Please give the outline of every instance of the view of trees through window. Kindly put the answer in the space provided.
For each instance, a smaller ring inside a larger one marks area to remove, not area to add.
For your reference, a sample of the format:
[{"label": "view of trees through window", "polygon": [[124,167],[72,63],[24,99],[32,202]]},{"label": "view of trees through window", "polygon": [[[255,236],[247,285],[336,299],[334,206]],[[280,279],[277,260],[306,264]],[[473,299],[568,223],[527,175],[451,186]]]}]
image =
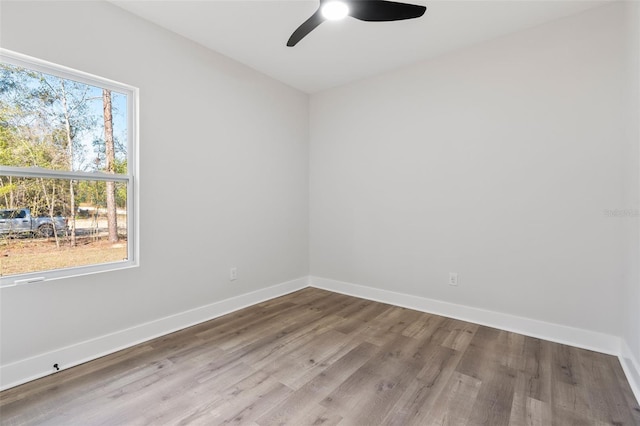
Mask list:
[{"label": "view of trees through window", "polygon": [[128,258],[128,162],[128,105],[127,94],[3,62],[0,66],[0,276],[19,274],[122,261]]}]

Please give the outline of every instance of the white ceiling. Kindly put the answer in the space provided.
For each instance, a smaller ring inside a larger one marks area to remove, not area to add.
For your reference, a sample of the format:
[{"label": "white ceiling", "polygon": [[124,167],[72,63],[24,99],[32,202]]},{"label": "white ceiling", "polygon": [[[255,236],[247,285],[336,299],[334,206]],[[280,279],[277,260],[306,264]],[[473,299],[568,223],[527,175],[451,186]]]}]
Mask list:
[{"label": "white ceiling", "polygon": [[349,17],[342,21],[323,23],[294,47],[286,47],[286,42],[293,31],[317,9],[318,1],[296,0],[112,0],[117,6],[247,65],[261,72],[307,93],[312,93],[394,69],[451,51],[602,5],[608,1],[552,0],[475,0],[467,1],[445,0],[405,0],[410,3],[426,5],[428,10],[422,18],[392,22],[362,22]]}]

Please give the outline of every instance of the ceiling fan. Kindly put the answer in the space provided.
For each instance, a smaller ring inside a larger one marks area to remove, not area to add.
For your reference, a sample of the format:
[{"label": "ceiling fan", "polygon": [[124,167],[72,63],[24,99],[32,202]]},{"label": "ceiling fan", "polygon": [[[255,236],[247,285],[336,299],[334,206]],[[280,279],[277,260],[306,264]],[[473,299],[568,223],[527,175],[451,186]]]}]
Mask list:
[{"label": "ceiling fan", "polygon": [[381,0],[320,0],[319,6],[315,13],[298,27],[293,33],[287,42],[287,46],[292,47],[294,46],[320,24],[326,20],[336,20],[344,18],[348,15],[359,20],[374,22],[403,20],[417,18],[423,15],[426,10],[425,6]]}]

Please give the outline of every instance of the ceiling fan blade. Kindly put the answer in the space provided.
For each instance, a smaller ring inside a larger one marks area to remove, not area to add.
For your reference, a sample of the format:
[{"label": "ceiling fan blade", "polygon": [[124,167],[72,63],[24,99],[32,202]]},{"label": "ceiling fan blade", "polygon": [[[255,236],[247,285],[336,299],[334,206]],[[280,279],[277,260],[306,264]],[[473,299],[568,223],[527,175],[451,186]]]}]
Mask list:
[{"label": "ceiling fan blade", "polygon": [[322,15],[319,8],[315,13],[298,27],[293,33],[287,42],[287,46],[291,47],[294,46],[303,38],[324,21],[325,19]]},{"label": "ceiling fan blade", "polygon": [[349,15],[357,19],[364,21],[392,21],[416,18],[422,16],[426,10],[425,6],[381,0],[356,0],[349,2],[350,11]]}]

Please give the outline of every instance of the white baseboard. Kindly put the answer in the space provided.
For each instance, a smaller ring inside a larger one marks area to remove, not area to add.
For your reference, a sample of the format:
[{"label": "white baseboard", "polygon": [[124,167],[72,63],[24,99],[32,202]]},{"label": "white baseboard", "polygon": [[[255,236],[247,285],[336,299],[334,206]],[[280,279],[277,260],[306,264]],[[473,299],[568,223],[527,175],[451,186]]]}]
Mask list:
[{"label": "white baseboard", "polygon": [[308,287],[308,276],[297,279],[227,299],[115,332],[8,364],[0,366],[0,390],[7,389],[45,376],[54,373],[52,367],[54,363],[58,363],[61,369],[66,369],[144,342],[212,319],[255,304]]},{"label": "white baseboard", "polygon": [[640,362],[631,350],[625,340],[617,336],[542,321],[498,312],[492,311],[406,294],[350,283],[318,277],[310,276],[309,280],[310,286],[330,291],[430,313],[496,328],[550,341],[599,352],[617,356],[637,401],[640,401]]},{"label": "white baseboard", "polygon": [[63,370],[147,341],[209,320],[255,304],[300,290],[310,286],[335,292],[453,318],[564,344],[618,356],[622,367],[636,397],[640,402],[640,364],[625,341],[615,336],[492,311],[349,283],[312,276],[300,278],[159,319],[15,362],[0,366],[0,390],[4,390],[53,373],[51,366],[57,362]]},{"label": "white baseboard", "polygon": [[621,351],[619,358],[621,364],[628,381],[637,400],[640,402],[640,362],[633,354],[626,341],[623,341]]},{"label": "white baseboard", "polygon": [[586,330],[498,312],[492,311],[401,293],[355,284],[311,276],[310,286],[344,294],[381,302],[487,326],[577,347],[613,355],[620,355],[621,339],[617,336]]}]

